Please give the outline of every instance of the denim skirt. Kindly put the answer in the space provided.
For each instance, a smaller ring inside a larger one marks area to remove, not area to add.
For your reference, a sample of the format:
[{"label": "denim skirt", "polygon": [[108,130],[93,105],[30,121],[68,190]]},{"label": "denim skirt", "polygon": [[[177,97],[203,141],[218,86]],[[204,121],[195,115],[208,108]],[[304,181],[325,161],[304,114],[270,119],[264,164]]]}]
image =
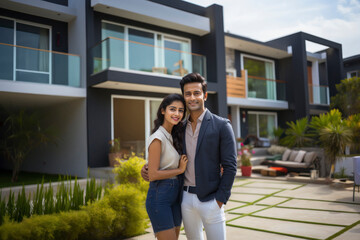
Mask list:
[{"label": "denim skirt", "polygon": [[152,224],[153,229],[155,233],[177,227],[181,226],[182,217],[181,215],[180,194],[180,190],[179,181],[176,177],[176,179],[167,179],[150,182],[149,190],[148,190],[146,202],[146,209]]}]

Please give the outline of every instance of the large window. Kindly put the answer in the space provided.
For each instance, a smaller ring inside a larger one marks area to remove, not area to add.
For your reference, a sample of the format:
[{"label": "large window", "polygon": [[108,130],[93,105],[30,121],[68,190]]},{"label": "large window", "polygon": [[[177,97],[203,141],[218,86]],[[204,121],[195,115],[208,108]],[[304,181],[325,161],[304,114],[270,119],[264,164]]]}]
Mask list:
[{"label": "large window", "polygon": [[[50,36],[51,32],[49,27],[37,24],[32,24],[12,19],[0,18],[0,43],[3,43],[0,47],[1,52],[0,61],[1,64],[0,69],[0,75],[1,79],[36,82],[43,83],[49,83],[51,80],[50,71],[51,73],[51,55],[49,51],[51,49],[50,42]],[[18,46],[18,47],[9,46],[3,44],[8,44]],[[9,58],[13,60],[9,62]]]},{"label": "large window", "polygon": [[146,151],[145,147],[147,143],[146,142],[151,133],[151,131],[154,127],[154,121],[157,116],[157,111],[162,99],[145,98],[126,96],[112,96],[112,107],[113,105],[112,114],[113,115],[112,122],[113,129],[112,132],[112,138],[120,138],[122,152],[126,154],[133,152],[140,156],[144,155]]},{"label": "large window", "polygon": [[248,112],[248,134],[250,135],[254,135],[258,137],[268,138],[271,139],[274,137],[273,133],[273,129],[277,127],[277,117],[276,113],[258,112]]},{"label": "large window", "polygon": [[274,67],[274,62],[269,60],[264,59],[250,56],[246,55],[242,55],[242,62],[243,64],[242,69],[247,70],[248,76],[248,97],[253,98],[260,98],[272,100],[276,100],[276,87]]},{"label": "large window", "polygon": [[192,66],[193,59],[191,53],[190,40],[165,34],[113,23],[102,21],[102,38],[103,40],[109,37],[109,44],[103,46],[103,48],[111,48],[109,49],[102,49],[102,52],[110,56],[102,56],[103,62],[110,58],[111,64],[107,65],[109,63],[102,62],[103,65],[128,69],[132,70],[161,73],[180,76],[193,71]]}]

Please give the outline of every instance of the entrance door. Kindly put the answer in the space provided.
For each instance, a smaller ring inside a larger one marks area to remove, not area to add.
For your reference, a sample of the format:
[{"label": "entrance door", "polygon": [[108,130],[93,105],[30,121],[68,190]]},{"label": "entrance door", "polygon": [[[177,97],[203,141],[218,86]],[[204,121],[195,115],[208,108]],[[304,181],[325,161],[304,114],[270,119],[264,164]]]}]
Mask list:
[{"label": "entrance door", "polygon": [[140,157],[145,157],[146,151],[145,147],[146,145],[146,140],[149,137],[154,126],[153,123],[156,118],[156,114],[161,101],[156,99],[143,99],[115,97],[113,99],[113,138],[120,138],[121,150],[125,155],[129,156],[133,153]]}]

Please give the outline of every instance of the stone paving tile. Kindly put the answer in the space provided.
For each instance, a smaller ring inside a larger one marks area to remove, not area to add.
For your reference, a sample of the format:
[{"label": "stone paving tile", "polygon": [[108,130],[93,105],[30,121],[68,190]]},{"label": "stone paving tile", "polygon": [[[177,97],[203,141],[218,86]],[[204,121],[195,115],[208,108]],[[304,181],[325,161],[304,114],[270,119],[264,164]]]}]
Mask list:
[{"label": "stone paving tile", "polygon": [[257,204],[273,205],[280,203],[287,200],[289,198],[277,197],[269,197],[267,198],[266,198],[256,203]]},{"label": "stone paving tile", "polygon": [[352,228],[341,235],[333,239],[336,240],[359,240],[360,236],[360,224],[358,224],[358,225]]},{"label": "stone paving tile", "polygon": [[255,240],[259,239],[266,240],[299,240],[299,238],[290,237],[276,234],[259,231],[246,229],[228,226],[226,230],[227,232],[227,240],[247,240],[251,239]]},{"label": "stone paving tile", "polygon": [[254,182],[247,185],[245,186],[250,187],[268,188],[281,189],[293,189],[298,187],[302,185],[300,184],[296,184],[283,182],[279,181],[275,182],[276,181],[272,182],[262,181],[260,182]]},{"label": "stone paving tile", "polygon": [[293,199],[279,205],[280,206],[288,207],[301,208],[322,209],[326,210],[329,209],[338,211],[359,212],[360,214],[360,204],[351,204],[332,202],[319,201],[303,200],[297,199]]},{"label": "stone paving tile", "polygon": [[246,193],[261,194],[265,195],[275,193],[279,191],[280,189],[265,188],[261,188],[243,187],[233,187],[232,189],[232,193]]},{"label": "stone paving tile", "polygon": [[[297,198],[314,199],[318,199],[332,201],[336,201],[351,202],[352,204],[352,191],[340,190],[331,188],[329,185],[321,185],[309,184],[307,185],[295,190],[286,190],[280,193],[276,194],[276,196],[283,196]],[[347,195],[343,193],[348,192]]]},{"label": "stone paving tile", "polygon": [[303,221],[332,224],[346,225],[350,225],[359,220],[360,216],[359,214],[334,212],[323,211],[305,210],[280,208],[272,207],[274,208],[267,209],[263,211],[253,214],[257,216],[271,217],[285,219]]},{"label": "stone paving tile", "polygon": [[231,193],[230,200],[233,200],[245,202],[252,202],[260,199],[264,197],[266,195],[257,195],[243,194],[239,194],[233,193],[232,195]]},{"label": "stone paving tile", "polygon": [[284,221],[278,220],[268,219],[246,216],[247,217],[240,218],[230,222],[228,224],[266,230],[276,232],[301,236],[322,239],[324,239],[342,230],[344,228],[342,227],[328,226],[312,224]]},{"label": "stone paving tile", "polygon": [[229,200],[225,206],[225,211],[227,211],[231,209],[246,205],[246,203],[242,203],[236,202],[230,200],[230,202]]},{"label": "stone paving tile", "polygon": [[263,206],[249,205],[250,206],[243,207],[233,210],[230,211],[230,213],[237,213],[239,214],[250,213],[260,210],[267,208]]}]

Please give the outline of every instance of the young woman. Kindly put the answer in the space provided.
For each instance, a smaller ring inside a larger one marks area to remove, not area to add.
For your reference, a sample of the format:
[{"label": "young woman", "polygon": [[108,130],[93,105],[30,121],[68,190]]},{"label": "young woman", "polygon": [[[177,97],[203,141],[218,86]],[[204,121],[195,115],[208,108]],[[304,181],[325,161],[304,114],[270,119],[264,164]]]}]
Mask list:
[{"label": "young woman", "polygon": [[154,230],[156,237],[160,240],[164,239],[169,240],[174,240],[178,239],[182,219],[180,201],[179,197],[180,191],[179,181],[177,176],[185,171],[188,159],[185,155],[181,155],[182,151],[183,125],[181,121],[184,119],[186,110],[184,98],[178,94],[172,94],[165,97],[159,107],[157,114],[157,118],[154,122],[155,126],[149,139],[148,154],[148,166],[150,185],[147,196],[146,203],[146,208]]}]

